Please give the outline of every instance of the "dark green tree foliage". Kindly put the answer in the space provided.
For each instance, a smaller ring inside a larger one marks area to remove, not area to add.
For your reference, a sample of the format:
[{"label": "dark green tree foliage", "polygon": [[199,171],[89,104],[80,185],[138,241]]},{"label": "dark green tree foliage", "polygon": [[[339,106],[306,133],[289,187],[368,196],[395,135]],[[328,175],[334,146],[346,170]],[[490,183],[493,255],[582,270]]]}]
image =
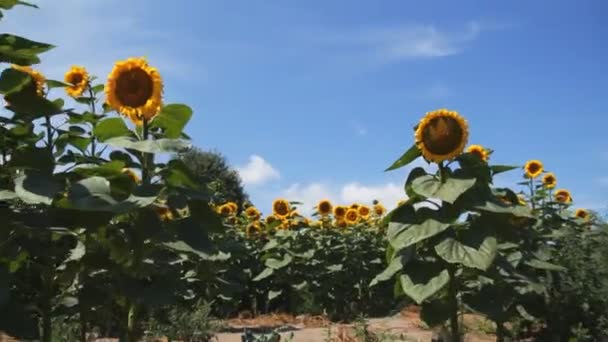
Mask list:
[{"label": "dark green tree foliage", "polygon": [[201,185],[205,185],[212,190],[213,194],[212,200],[217,203],[232,201],[236,203],[241,210],[244,203],[248,202],[248,195],[244,189],[240,178],[238,172],[231,167],[224,156],[220,153],[216,151],[204,151],[198,148],[194,147],[178,155],[178,158],[182,160],[194,175],[196,179]]}]

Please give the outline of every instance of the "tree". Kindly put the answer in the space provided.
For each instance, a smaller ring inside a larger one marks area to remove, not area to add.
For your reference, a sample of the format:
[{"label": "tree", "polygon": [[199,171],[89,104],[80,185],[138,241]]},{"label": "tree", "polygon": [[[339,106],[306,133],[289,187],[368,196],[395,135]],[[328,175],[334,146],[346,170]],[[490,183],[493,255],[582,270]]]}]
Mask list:
[{"label": "tree", "polygon": [[234,201],[241,209],[246,202],[250,199],[243,187],[241,179],[237,171],[230,167],[225,157],[219,151],[204,151],[198,148],[194,147],[178,155],[177,158],[181,159],[195,176],[198,182],[205,185],[213,191],[212,200],[217,203],[222,203],[228,201]]}]

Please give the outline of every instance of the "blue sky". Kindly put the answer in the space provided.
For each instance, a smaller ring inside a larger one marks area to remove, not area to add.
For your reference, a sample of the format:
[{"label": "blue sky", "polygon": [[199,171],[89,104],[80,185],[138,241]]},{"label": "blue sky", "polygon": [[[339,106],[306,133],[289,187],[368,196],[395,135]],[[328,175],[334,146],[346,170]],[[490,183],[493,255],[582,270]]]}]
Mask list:
[{"label": "blue sky", "polygon": [[[604,209],[608,206],[608,138],[604,132],[608,123],[607,96],[608,25],[603,19],[608,11],[607,1],[536,1],[363,1],[359,0],[309,1],[254,1],[56,0],[37,2],[42,9],[19,8],[8,13],[0,23],[4,32],[14,32],[59,46],[45,55],[39,68],[50,78],[60,79],[71,64],[81,64],[104,80],[115,60],[144,55],[161,71],[166,84],[165,101],[187,103],[196,112],[187,129],[197,147],[220,150],[241,173],[254,203],[267,212],[271,200],[279,196],[305,201],[307,209],[323,196],[339,202],[363,201],[377,196],[391,206],[401,195],[407,169],[384,174],[383,169],[413,143],[412,126],[428,111],[444,107],[458,111],[470,121],[471,141],[494,149],[493,163],[523,165],[527,159],[539,159],[558,176],[558,186],[571,189],[577,206]],[[513,184],[522,173],[515,171],[500,178],[499,184]]]}]

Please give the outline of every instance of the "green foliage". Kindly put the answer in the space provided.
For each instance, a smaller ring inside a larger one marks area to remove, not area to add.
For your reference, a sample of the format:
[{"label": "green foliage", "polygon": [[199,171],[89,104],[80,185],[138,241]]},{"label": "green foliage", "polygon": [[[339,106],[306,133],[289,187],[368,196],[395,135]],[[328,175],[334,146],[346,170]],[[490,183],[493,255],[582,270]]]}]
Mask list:
[{"label": "green foliage", "polygon": [[197,148],[192,148],[179,154],[178,157],[190,171],[194,176],[196,182],[209,189],[213,192],[212,201],[215,203],[222,203],[232,201],[237,204],[239,208],[242,208],[244,203],[248,202],[248,196],[244,189],[240,178],[237,172],[229,166],[224,156],[217,152],[211,151],[204,151]]}]

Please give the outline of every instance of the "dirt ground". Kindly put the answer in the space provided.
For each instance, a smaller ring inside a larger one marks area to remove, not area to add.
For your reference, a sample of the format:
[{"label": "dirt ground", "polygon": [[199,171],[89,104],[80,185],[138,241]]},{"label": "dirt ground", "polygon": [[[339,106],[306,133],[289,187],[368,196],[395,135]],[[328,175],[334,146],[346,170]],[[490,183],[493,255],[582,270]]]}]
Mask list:
[{"label": "dirt ground", "polygon": [[[281,336],[281,341],[302,342],[359,342],[355,334],[355,325],[332,323],[322,316],[295,316],[280,314],[273,314],[250,318],[240,318],[223,321],[225,329],[216,335],[215,342],[242,342],[241,337],[245,329],[253,330],[254,334],[271,331],[278,328]],[[433,331],[424,326],[419,317],[419,310],[415,307],[410,307],[392,317],[366,319],[369,332],[378,337],[377,342],[392,341],[430,342],[434,335]],[[496,341],[495,336],[489,333],[492,329],[492,324],[480,316],[466,314],[462,317],[466,332],[465,342],[487,342]],[[91,340],[91,342],[118,342],[118,339],[100,338]],[[0,332],[0,342],[13,341],[6,338]],[[158,338],[157,342],[166,342],[167,338]],[[289,339],[292,333],[294,338]]]}]

